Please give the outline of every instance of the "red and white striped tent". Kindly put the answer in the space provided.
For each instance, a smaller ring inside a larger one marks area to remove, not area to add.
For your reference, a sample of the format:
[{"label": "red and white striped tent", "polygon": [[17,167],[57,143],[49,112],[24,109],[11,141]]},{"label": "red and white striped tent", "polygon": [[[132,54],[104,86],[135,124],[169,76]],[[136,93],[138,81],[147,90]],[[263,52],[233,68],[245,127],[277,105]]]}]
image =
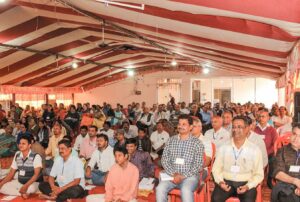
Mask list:
[{"label": "red and white striped tent", "polygon": [[[81,87],[88,89],[113,81],[125,78],[128,64],[133,66],[137,74],[146,74],[152,72],[164,70],[179,70],[195,72],[200,72],[204,65],[209,64],[213,70],[219,74],[262,76],[270,78],[278,78],[286,72],[288,57],[299,39],[300,33],[300,0],[294,0],[221,0],[129,0],[125,1],[91,0],[1,0],[0,7],[0,85],[55,87]],[[172,60],[176,60],[178,64],[175,68],[169,65]],[[78,63],[78,69],[71,68],[74,62]]]}]

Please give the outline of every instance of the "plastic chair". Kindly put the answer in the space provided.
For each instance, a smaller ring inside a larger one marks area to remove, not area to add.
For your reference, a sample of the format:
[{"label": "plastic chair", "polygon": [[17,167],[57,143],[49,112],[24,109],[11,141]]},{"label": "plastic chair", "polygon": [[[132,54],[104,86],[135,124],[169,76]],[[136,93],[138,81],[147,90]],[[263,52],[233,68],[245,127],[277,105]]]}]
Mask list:
[{"label": "plastic chair", "polygon": [[283,136],[278,137],[274,145],[274,154],[276,155],[277,152],[282,146],[287,145],[290,143],[290,138],[292,134],[291,132],[288,132],[282,135]]},{"label": "plastic chair", "polygon": [[[199,180],[198,187],[194,193],[194,201],[200,202],[204,202],[205,200],[206,183],[203,184],[203,187],[201,183],[202,179],[202,172],[200,172],[200,176]],[[170,191],[169,194],[171,197],[171,202],[176,202],[176,198],[181,196],[181,194],[180,189],[174,189]],[[203,157],[203,162],[205,162],[205,153]]]},{"label": "plastic chair", "polygon": [[210,188],[209,184],[210,184],[211,175],[213,164],[215,160],[216,151],[216,147],[214,143],[210,143],[212,144],[212,157],[210,165],[208,167],[208,175],[206,179],[205,180],[206,187],[207,201],[210,202],[211,200],[211,195]]},{"label": "plastic chair", "polygon": [[[262,202],[262,188],[260,183],[256,188],[257,192],[257,194],[255,202]],[[240,200],[236,197],[230,197],[230,198],[225,201],[227,202],[240,202]]]},{"label": "plastic chair", "polygon": [[[197,189],[196,190],[195,192],[194,190],[194,201],[197,202],[204,202],[205,200],[205,195],[206,185],[205,183],[202,187],[201,185],[202,175],[200,174],[199,184]],[[180,189],[173,189],[173,190],[169,192],[169,194],[171,197],[171,202],[176,202],[176,198],[181,196],[181,194]]]}]

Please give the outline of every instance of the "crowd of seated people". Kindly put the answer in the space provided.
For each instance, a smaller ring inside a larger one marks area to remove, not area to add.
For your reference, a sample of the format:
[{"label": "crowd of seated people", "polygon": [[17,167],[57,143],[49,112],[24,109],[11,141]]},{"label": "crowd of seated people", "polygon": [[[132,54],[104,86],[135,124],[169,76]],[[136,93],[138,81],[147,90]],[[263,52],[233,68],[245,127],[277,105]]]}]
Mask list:
[{"label": "crowd of seated people", "polygon": [[[210,102],[202,104],[192,103],[187,106],[185,102],[162,104],[149,106],[144,102],[129,104],[126,108],[119,104],[114,108],[109,104],[93,105],[87,103],[67,106],[43,104],[39,110],[27,105],[24,109],[16,103],[6,112],[0,105],[0,158],[9,157],[13,158],[9,173],[0,183],[0,194],[20,196],[25,199],[38,192],[43,199],[62,202],[70,199],[87,197],[89,201],[130,202],[137,201],[138,185],[143,178],[155,178],[155,169],[159,168],[162,174],[155,189],[156,202],[168,202],[168,192],[174,189],[180,189],[182,202],[194,202],[194,192],[198,187],[200,182],[211,176],[208,167],[212,166],[212,174],[215,185],[211,198],[212,202],[222,202],[233,196],[238,198],[243,202],[254,202],[257,194],[256,188],[266,177],[268,187],[272,189],[272,201],[300,201],[300,126],[296,125],[292,126],[292,117],[289,116],[285,107],[275,104],[268,110],[263,104],[251,103],[244,104],[228,103],[221,107],[218,103],[213,106]],[[105,187],[105,194],[92,198],[85,189],[86,183]],[[289,144],[277,150],[277,138],[287,133],[291,133]]]}]

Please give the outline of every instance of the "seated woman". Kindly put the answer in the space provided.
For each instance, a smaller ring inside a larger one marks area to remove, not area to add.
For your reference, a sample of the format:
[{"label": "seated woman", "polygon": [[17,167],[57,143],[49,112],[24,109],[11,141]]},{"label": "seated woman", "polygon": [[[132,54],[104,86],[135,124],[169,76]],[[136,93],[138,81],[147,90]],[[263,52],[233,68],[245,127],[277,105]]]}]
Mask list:
[{"label": "seated woman", "polygon": [[299,202],[300,200],[300,160],[299,161],[300,155],[300,125],[295,125],[293,128],[292,134],[290,138],[290,144],[283,147],[278,151],[276,155],[276,159],[274,163],[274,171],[273,176],[278,180],[277,184],[273,187],[271,197],[271,202]]},{"label": "seated woman", "polygon": [[[17,152],[13,160],[9,174],[1,181],[0,186],[0,193],[7,195],[21,196],[26,199],[31,194],[37,192],[39,183],[37,182],[41,175],[42,163],[42,159],[40,155],[33,152],[31,150],[32,139],[31,136],[24,136],[26,135],[20,137],[20,142],[18,146],[20,151]],[[18,179],[13,179],[16,172],[18,172]]]}]

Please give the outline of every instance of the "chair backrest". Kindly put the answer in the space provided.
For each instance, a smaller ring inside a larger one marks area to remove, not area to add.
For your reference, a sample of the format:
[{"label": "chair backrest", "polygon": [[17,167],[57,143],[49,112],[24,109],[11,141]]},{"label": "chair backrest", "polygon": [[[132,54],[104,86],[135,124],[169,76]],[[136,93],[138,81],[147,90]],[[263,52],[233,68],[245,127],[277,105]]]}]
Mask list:
[{"label": "chair backrest", "polygon": [[278,137],[274,145],[274,154],[276,155],[277,152],[282,146],[287,145],[290,143],[290,138],[292,134],[291,132],[287,132],[282,135],[283,136]]},{"label": "chair backrest", "polygon": [[214,143],[211,143],[212,147],[212,156],[210,164],[208,167],[208,180],[210,178],[212,170],[213,165],[215,160],[216,152],[216,147]]},{"label": "chair backrest", "polygon": [[290,138],[292,134],[292,132],[288,132],[284,133],[281,137],[281,139],[282,145],[286,145],[290,143]]}]

